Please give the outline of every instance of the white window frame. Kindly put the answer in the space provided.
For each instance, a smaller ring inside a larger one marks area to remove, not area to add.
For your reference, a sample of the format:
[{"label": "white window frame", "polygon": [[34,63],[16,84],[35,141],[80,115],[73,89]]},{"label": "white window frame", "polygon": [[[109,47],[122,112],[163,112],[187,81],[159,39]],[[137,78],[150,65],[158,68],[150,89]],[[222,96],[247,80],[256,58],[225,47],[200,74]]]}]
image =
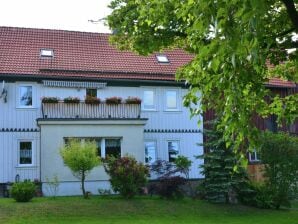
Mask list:
[{"label": "white window frame", "polygon": [[87,136],[89,137],[63,137],[64,141],[65,144],[65,139],[69,139],[73,138],[78,139],[82,142],[81,143],[85,141],[87,138],[87,140],[90,139],[95,139],[93,140],[97,139],[100,140],[101,153],[100,157],[102,158],[106,158],[106,150],[105,148],[106,144],[106,140],[109,139],[119,139],[120,141],[120,157],[124,156],[123,155],[122,150],[122,137],[91,137]]},{"label": "white window frame", "polygon": [[[152,88],[144,88],[142,92],[142,110],[145,111],[157,111],[157,107],[156,106],[157,104],[156,89]],[[145,99],[144,94],[145,96],[145,91],[152,91],[153,93],[153,104],[152,108],[146,108],[145,105]]]},{"label": "white window frame", "polygon": [[[180,111],[180,103],[179,101],[180,97],[180,93],[179,89],[165,89],[164,94],[164,99],[165,101],[164,106],[164,110],[167,111]],[[170,92],[168,91],[176,92],[176,108],[171,108],[167,107],[167,92]]]},{"label": "white window frame", "polygon": [[[18,139],[17,150],[17,166],[20,167],[33,167],[35,163],[35,153],[34,140],[32,139]],[[20,161],[20,150],[21,150],[20,148],[21,142],[31,142],[31,164],[21,164]]]},{"label": "white window frame", "polygon": [[181,154],[180,139],[167,139],[166,142],[166,147],[168,160],[170,163],[170,158],[168,144],[170,142],[177,142],[178,144],[178,152],[177,156],[181,155]]},{"label": "white window frame", "polygon": [[[24,109],[30,109],[35,108],[35,85],[32,83],[20,83],[15,87],[17,88],[16,91],[16,100],[17,102],[16,101],[17,108]],[[21,87],[31,87],[32,89],[32,105],[28,106],[21,105],[20,101],[21,99]]]},{"label": "white window frame", "polygon": [[[149,140],[145,140],[144,143],[144,163],[147,164],[151,164],[155,162],[157,159],[158,161],[157,146],[157,142],[156,140],[148,139]],[[154,143],[155,149],[155,160],[152,162],[146,162],[146,143]]]},{"label": "white window frame", "polygon": [[[250,151],[248,155],[249,155],[249,162],[260,162],[260,159],[258,158],[258,154],[255,148],[251,153]],[[252,153],[254,154],[255,158],[256,159],[252,159]]]}]

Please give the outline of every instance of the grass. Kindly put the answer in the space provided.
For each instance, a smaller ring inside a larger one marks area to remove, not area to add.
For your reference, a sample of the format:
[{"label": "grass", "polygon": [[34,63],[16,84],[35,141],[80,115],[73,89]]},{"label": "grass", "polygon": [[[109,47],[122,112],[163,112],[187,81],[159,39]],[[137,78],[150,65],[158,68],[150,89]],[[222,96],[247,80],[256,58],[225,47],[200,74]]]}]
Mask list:
[{"label": "grass", "polygon": [[[260,224],[264,223],[277,224],[294,224],[298,223],[298,209],[288,210],[263,210],[237,205],[216,205],[201,201],[187,199],[174,201],[168,200],[162,200],[157,198],[141,197],[130,200],[126,200],[116,197],[101,198],[95,196],[88,200],[83,199],[79,197],[59,197],[55,199],[49,198],[35,198],[31,203],[17,203],[12,199],[0,199],[0,223],[23,223],[27,224],[36,223],[55,223],[59,224],[65,223],[74,224],[78,223],[82,224],[87,223],[103,223],[107,224],[118,223],[126,223],[175,224],[190,224],[194,223],[207,224],[240,224],[249,223]],[[298,202],[294,205],[298,208]]]}]

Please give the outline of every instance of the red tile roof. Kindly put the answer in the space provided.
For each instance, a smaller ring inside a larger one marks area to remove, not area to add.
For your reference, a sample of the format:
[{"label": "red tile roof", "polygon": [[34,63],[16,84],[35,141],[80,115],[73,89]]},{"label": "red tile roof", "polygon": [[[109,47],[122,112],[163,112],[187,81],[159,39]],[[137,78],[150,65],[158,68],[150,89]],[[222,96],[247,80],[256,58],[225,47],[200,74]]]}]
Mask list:
[{"label": "red tile roof", "polygon": [[[26,28],[0,27],[0,74],[24,76],[49,77],[71,78],[72,77],[108,79],[161,80],[170,81],[175,80],[174,75],[177,69],[192,60],[193,56],[180,49],[169,50],[164,52],[167,56],[170,62],[169,64],[158,63],[155,54],[145,57],[129,51],[121,51],[110,45],[108,40],[109,34],[92,33],[84,32]],[[266,85],[280,87],[295,87],[294,83],[278,80],[280,79],[272,79]],[[47,58],[40,58],[40,49],[53,49],[54,55],[53,59]]]},{"label": "red tile roof", "polygon": [[[173,50],[164,52],[170,60],[170,64],[158,63],[154,54],[147,57],[138,55],[135,53],[127,51],[121,51],[110,45],[108,40],[109,34],[92,33],[41,29],[2,27],[0,27],[0,74],[26,75],[72,77],[110,78],[168,80],[174,80],[174,75],[177,69],[190,61],[194,57],[180,49]],[[52,59],[48,58],[40,58],[40,49],[54,49],[54,56]]]},{"label": "red tile roof", "polygon": [[268,82],[268,83],[265,84],[271,87],[279,87],[294,88],[296,87],[296,84],[290,81],[282,80],[278,78],[270,78]]}]

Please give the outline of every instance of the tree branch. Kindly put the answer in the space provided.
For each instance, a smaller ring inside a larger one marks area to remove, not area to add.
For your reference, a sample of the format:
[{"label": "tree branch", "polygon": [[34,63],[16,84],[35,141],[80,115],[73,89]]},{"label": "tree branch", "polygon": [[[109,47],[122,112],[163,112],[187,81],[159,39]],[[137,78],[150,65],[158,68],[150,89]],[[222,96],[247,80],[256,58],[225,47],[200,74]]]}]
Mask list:
[{"label": "tree branch", "polygon": [[298,32],[298,12],[296,11],[295,4],[293,0],[282,0],[282,1],[286,7],[287,11],[288,14],[290,19],[293,24],[296,31]]}]

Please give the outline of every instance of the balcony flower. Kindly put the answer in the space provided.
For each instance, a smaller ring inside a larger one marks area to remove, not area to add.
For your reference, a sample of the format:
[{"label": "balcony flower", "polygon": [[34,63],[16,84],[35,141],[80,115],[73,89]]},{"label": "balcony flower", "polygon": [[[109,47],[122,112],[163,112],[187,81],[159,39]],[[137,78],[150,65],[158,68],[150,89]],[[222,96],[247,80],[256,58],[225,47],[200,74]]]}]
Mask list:
[{"label": "balcony flower", "polygon": [[100,98],[90,96],[86,96],[85,101],[86,104],[100,104],[101,101]]},{"label": "balcony flower", "polygon": [[64,100],[64,103],[74,103],[78,104],[80,101],[81,100],[77,97],[66,97],[68,98],[64,98],[63,102]]},{"label": "balcony flower", "polygon": [[58,97],[42,97],[41,99],[42,103],[58,103],[59,99]]},{"label": "balcony flower", "polygon": [[125,98],[125,103],[128,104],[141,104],[141,99],[137,97],[133,97],[129,96],[126,100]]},{"label": "balcony flower", "polygon": [[120,104],[122,102],[122,98],[121,97],[117,97],[116,96],[112,97],[106,98],[105,102],[107,103],[105,104]]}]

